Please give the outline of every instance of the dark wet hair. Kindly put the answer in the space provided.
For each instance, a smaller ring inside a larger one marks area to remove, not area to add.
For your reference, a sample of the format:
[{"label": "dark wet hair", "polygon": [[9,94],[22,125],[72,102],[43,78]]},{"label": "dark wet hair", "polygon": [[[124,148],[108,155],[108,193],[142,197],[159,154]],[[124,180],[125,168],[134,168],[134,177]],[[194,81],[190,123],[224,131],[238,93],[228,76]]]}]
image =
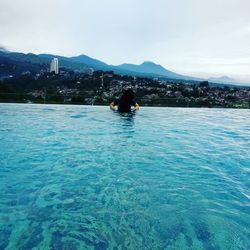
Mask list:
[{"label": "dark wet hair", "polygon": [[122,96],[120,98],[120,104],[125,105],[123,104],[127,105],[125,104],[131,104],[134,99],[134,95],[135,97],[133,90],[131,89],[126,89],[128,90],[124,90]]}]

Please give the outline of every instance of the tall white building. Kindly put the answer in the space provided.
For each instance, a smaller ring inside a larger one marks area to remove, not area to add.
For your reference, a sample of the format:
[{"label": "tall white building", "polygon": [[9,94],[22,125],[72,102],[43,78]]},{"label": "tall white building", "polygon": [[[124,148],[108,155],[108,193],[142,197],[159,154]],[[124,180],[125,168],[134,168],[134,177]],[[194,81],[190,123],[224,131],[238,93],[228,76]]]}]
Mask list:
[{"label": "tall white building", "polygon": [[55,59],[52,59],[50,66],[50,72],[54,72],[56,74],[60,73],[59,72],[58,58],[53,58]]}]

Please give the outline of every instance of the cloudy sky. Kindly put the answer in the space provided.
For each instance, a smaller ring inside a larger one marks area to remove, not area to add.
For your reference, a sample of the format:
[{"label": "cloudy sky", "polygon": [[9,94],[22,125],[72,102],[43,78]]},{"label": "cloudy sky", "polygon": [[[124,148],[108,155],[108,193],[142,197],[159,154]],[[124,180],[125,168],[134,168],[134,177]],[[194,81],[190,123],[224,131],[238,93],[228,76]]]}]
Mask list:
[{"label": "cloudy sky", "polygon": [[81,54],[85,54],[104,61],[110,64],[133,63],[139,64],[146,60],[154,61],[173,71],[193,76],[205,77],[226,75],[244,82],[250,82],[250,0],[107,0],[0,0],[0,45],[12,51],[59,54],[68,56]]}]

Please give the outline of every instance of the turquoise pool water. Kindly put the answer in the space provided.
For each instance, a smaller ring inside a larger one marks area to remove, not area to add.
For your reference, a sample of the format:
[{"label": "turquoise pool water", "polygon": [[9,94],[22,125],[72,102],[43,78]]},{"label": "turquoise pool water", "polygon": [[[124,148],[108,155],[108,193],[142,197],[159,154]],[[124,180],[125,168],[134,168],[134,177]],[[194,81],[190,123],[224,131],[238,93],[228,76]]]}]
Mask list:
[{"label": "turquoise pool water", "polygon": [[250,249],[250,110],[244,110],[161,108],[143,108],[134,115],[122,115],[110,111],[107,107],[50,105],[0,104],[0,249],[229,249]]}]

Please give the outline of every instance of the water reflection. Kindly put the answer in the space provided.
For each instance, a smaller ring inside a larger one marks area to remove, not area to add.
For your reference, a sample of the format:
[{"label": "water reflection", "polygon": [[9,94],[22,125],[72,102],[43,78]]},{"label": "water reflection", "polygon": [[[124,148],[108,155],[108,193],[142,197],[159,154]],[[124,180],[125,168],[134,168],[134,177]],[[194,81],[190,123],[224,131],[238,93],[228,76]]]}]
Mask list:
[{"label": "water reflection", "polygon": [[135,131],[134,127],[135,123],[135,120],[136,112],[125,113],[115,112],[116,114],[119,118],[120,123],[119,124],[121,127],[121,133],[127,138],[132,137]]},{"label": "water reflection", "polygon": [[126,127],[128,126],[129,127],[134,126],[134,120],[136,113],[134,112],[127,113],[123,113],[117,112],[117,113],[120,117],[121,118],[120,120],[122,121],[122,125]]}]

